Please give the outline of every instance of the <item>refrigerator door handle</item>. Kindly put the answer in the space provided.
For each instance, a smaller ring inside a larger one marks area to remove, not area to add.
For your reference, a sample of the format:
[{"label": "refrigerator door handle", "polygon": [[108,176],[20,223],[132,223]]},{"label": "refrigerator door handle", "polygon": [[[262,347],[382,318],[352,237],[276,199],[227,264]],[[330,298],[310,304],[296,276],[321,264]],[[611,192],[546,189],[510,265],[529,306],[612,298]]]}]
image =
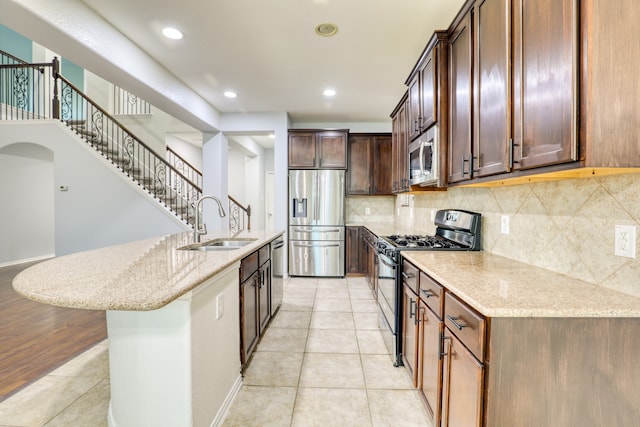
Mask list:
[{"label": "refrigerator door handle", "polygon": [[320,178],[319,180],[320,173],[317,171],[315,171],[316,191],[315,215],[314,220],[317,222],[319,219],[319,215],[320,195]]},{"label": "refrigerator door handle", "polygon": [[333,229],[326,229],[328,230],[323,229],[317,230],[319,229],[302,228],[304,229],[298,228],[296,228],[291,231],[294,231],[298,233],[304,233],[308,234],[313,233],[331,233],[340,232],[341,230],[337,228]]},{"label": "refrigerator door handle", "polygon": [[293,247],[339,247],[342,245],[339,243],[331,243],[311,242],[292,242]]}]

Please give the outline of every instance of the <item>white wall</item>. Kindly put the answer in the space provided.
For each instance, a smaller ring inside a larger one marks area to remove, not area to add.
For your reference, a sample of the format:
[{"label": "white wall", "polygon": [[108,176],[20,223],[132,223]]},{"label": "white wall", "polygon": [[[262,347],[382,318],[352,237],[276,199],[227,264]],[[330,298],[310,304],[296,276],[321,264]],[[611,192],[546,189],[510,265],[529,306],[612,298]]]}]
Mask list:
[{"label": "white wall", "polygon": [[[56,256],[188,230],[186,226],[135,183],[127,178],[103,157],[96,152],[59,121],[41,121],[29,123],[14,121],[0,123],[0,150],[12,144],[26,142],[40,145],[53,152],[54,179],[39,191],[54,191],[54,228]],[[6,207],[21,203],[7,188],[26,185],[11,179],[12,185],[0,188],[0,199]],[[32,225],[25,218],[18,218],[19,223],[0,221],[0,235],[6,235],[11,227],[23,229]],[[23,259],[32,257],[39,252],[35,245],[25,247],[19,256]],[[10,258],[0,259],[0,264],[21,260],[16,255]],[[60,186],[66,186],[69,191],[59,191]],[[1,249],[0,253],[5,253],[6,249]],[[3,238],[2,245],[6,244]]]},{"label": "white wall", "polygon": [[47,258],[53,256],[55,250],[54,233],[54,193],[53,189],[54,173],[54,152],[36,144],[19,143],[0,148],[0,182],[4,183],[0,192],[3,207],[0,211],[0,266],[11,263],[16,260],[31,260]]}]

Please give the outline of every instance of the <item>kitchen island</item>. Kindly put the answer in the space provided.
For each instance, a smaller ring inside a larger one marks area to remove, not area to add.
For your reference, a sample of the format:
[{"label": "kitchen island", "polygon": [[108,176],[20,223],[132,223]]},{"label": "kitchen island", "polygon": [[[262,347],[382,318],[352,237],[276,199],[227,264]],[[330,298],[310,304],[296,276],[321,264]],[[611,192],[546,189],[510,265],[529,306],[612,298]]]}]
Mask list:
[{"label": "kitchen island", "polygon": [[32,300],[61,307],[106,310],[108,336],[111,398],[108,417],[110,426],[204,426],[217,425],[241,384],[240,366],[239,274],[240,260],[280,236],[282,232],[251,231],[242,233],[212,232],[203,237],[203,241],[221,238],[250,239],[247,245],[229,250],[200,251],[177,249],[194,244],[192,233],[182,233],[73,254],[40,263],[20,273],[13,281],[14,290]]}]

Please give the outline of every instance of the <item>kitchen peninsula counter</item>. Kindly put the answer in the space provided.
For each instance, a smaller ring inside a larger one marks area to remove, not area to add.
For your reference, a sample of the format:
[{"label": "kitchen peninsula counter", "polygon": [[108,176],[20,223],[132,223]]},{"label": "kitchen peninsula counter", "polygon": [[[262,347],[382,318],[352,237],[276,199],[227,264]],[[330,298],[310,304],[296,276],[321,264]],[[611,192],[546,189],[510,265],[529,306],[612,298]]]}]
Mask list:
[{"label": "kitchen peninsula counter", "polygon": [[155,310],[165,306],[269,242],[284,233],[259,231],[232,232],[226,231],[213,231],[201,237],[202,242],[222,238],[257,239],[246,246],[226,251],[190,251],[176,249],[194,243],[193,232],[185,232],[72,254],[52,259],[38,264],[20,273],[13,281],[14,288],[20,295],[35,301],[60,307],[100,310],[121,310],[142,311]]},{"label": "kitchen peninsula counter", "polygon": [[612,290],[545,269],[481,251],[477,252],[455,251],[403,251],[402,256],[482,314],[489,317],[640,317],[640,298]]},{"label": "kitchen peninsula counter", "polygon": [[256,239],[245,246],[233,250],[193,251],[177,249],[194,243],[192,233],[186,232],[68,255],[40,263],[20,273],[13,282],[16,291],[27,298],[43,303],[72,308],[105,310],[109,346],[110,400],[107,418],[109,427],[167,426],[216,426],[221,424],[226,409],[242,385],[240,351],[240,315],[241,306],[239,274],[241,260],[277,238],[282,232],[251,231],[234,234],[227,232],[211,232],[201,237],[203,242],[219,238]]}]

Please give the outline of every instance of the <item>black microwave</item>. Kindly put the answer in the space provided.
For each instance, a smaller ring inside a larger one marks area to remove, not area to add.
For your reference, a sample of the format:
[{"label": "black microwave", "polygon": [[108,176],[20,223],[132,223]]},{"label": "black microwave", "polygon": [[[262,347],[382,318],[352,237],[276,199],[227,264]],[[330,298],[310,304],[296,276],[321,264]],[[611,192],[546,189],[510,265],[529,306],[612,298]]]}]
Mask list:
[{"label": "black microwave", "polygon": [[428,186],[433,186],[438,185],[438,178],[439,172],[438,157],[439,147],[437,133],[437,125],[429,129],[409,145],[409,179],[411,185]]}]

